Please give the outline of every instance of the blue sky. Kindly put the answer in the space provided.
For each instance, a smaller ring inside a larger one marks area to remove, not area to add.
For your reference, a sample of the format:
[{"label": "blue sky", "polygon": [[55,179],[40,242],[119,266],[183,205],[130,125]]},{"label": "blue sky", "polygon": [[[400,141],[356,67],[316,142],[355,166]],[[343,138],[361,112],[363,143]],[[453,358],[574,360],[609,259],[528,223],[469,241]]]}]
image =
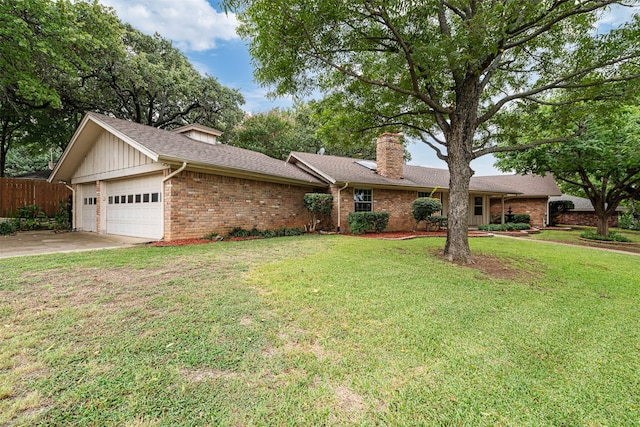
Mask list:
[{"label": "blue sky", "polygon": [[[291,98],[267,99],[268,90],[259,86],[253,79],[253,68],[246,44],[236,34],[237,19],[234,15],[221,12],[217,0],[99,0],[100,3],[113,8],[121,20],[129,23],[146,34],[158,33],[173,42],[174,46],[184,52],[194,66],[202,73],[216,77],[223,85],[240,90],[246,102],[243,107],[246,111],[254,113],[264,112],[276,107],[289,107],[292,103]],[[407,147],[413,156],[410,164],[446,168],[446,164],[438,159],[433,151],[423,143],[414,143]],[[632,15],[628,9],[615,8],[601,20],[601,31],[628,19]],[[476,171],[476,175],[489,175],[502,173],[493,168],[494,157],[485,156],[472,162],[471,167]]]}]

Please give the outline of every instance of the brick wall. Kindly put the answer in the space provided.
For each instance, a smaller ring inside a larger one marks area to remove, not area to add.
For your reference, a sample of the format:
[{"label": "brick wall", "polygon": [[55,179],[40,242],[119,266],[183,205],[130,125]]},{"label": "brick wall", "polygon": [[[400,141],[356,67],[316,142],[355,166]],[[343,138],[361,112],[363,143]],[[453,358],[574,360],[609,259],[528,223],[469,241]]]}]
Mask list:
[{"label": "brick wall", "polygon": [[271,183],[186,171],[165,182],[165,240],[172,240],[184,238],[198,238],[213,232],[225,234],[235,227],[250,229],[255,227],[261,230],[282,228],[303,227],[308,221],[308,214],[303,205],[304,194],[314,190],[308,187]]},{"label": "brick wall", "polygon": [[[547,225],[547,197],[543,197],[539,198],[523,198],[505,199],[504,204],[505,214],[507,214],[510,205],[513,214],[530,214],[530,225],[536,227],[541,227]],[[502,203],[500,198],[490,198],[490,213],[492,217],[495,215],[501,215],[502,211]]]},{"label": "brick wall", "polygon": [[[590,212],[567,212],[561,214],[558,218],[558,224],[591,226],[596,227],[597,225],[597,219],[594,213]],[[618,227],[618,213],[616,212],[609,218],[608,222],[610,227]]]},{"label": "brick wall", "polygon": [[[387,230],[390,231],[411,230],[415,230],[415,221],[411,214],[411,205],[417,197],[417,191],[413,190],[405,190],[407,191],[378,189],[373,188],[373,211],[389,212],[390,214]],[[349,230],[347,217],[349,213],[354,211],[354,187],[348,187],[340,192],[341,206],[340,211],[341,215],[340,222],[341,232],[348,232]],[[332,222],[336,227],[338,223],[338,191],[339,187],[332,186],[330,190],[334,197],[333,205]],[[358,188],[367,189],[366,185]]]}]

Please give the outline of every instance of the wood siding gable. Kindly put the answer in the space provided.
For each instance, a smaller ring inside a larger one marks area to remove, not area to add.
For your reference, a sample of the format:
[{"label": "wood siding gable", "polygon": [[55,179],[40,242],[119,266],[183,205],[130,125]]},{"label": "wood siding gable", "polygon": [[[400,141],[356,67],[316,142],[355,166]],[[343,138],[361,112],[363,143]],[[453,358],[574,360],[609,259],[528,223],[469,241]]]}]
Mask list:
[{"label": "wood siding gable", "polygon": [[102,131],[97,138],[94,144],[80,164],[73,175],[72,182],[77,183],[116,178],[137,174],[147,173],[164,169],[166,168],[116,136],[106,131]]}]

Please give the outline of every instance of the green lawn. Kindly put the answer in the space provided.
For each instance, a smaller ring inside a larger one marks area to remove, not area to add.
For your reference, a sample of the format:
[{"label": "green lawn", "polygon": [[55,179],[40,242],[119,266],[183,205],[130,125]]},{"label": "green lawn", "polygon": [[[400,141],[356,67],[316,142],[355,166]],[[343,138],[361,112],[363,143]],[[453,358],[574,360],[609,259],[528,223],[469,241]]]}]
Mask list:
[{"label": "green lawn", "polygon": [[[566,243],[621,250],[637,253],[640,253],[640,246],[619,245],[594,241],[586,242],[580,239],[580,235],[585,231],[590,230],[595,231],[596,227],[576,226],[570,226],[572,230],[549,230],[551,229],[542,230],[540,234],[533,234],[525,237],[532,239],[539,240],[552,241]],[[624,236],[630,239],[633,243],[640,244],[640,231],[620,229],[618,228],[610,228],[610,231]]]},{"label": "green lawn", "polygon": [[640,426],[640,279],[637,256],[503,238],[478,238],[470,241],[479,263],[473,269],[443,262],[437,255],[445,241],[440,238],[388,241],[339,236],[307,236],[172,248],[140,248],[0,260],[0,425],[122,425],[126,426],[227,425],[562,426]]}]

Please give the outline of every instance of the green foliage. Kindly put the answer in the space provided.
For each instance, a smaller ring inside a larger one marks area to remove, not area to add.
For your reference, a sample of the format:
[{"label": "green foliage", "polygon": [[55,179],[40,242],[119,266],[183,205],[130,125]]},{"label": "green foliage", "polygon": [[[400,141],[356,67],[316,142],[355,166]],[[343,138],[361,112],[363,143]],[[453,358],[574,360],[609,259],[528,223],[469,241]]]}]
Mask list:
[{"label": "green foliage", "polygon": [[597,234],[597,232],[593,230],[587,230],[580,234],[580,237],[585,239],[601,241],[620,242],[626,242],[624,243],[632,242],[632,240],[628,238],[613,231],[609,232],[608,236]]},{"label": "green foliage", "polygon": [[19,222],[13,219],[9,219],[9,220],[0,221],[0,235],[8,235],[13,234],[19,230]]},{"label": "green foliage", "polygon": [[619,227],[625,229],[636,230],[640,230],[640,220],[636,219],[632,213],[628,212],[623,212],[619,214]]},{"label": "green foliage", "polygon": [[385,230],[388,224],[390,214],[387,212],[350,212],[347,219],[348,221],[350,232],[357,235],[369,232],[381,232]]},{"label": "green foliage", "polygon": [[[60,0],[7,0],[0,3],[0,113],[0,177],[9,168],[13,174],[41,169],[42,159],[51,149],[55,151],[64,149],[85,111],[95,111],[153,126],[171,129],[189,123],[198,123],[227,131],[234,127],[244,114],[240,107],[244,100],[239,91],[222,86],[214,77],[200,74],[185,55],[160,35],[148,36],[121,22],[112,11],[96,2]],[[23,147],[38,161],[31,165],[19,155],[8,156],[16,147]]]},{"label": "green foliage", "polygon": [[412,204],[412,215],[418,224],[419,223],[426,220],[436,212],[442,210],[442,204],[439,199],[434,198],[430,197],[423,197],[415,200]]},{"label": "green foliage", "polygon": [[304,197],[304,207],[311,212],[321,215],[330,215],[332,211],[333,205],[333,197],[331,194],[319,193],[307,193]]},{"label": "green foliage", "polygon": [[[301,228],[288,228],[284,227],[276,230],[259,230],[255,227],[250,230],[243,229],[242,227],[234,227],[226,236],[230,238],[266,238],[290,236],[296,236],[305,234],[305,230]],[[213,236],[212,232],[211,236]]]},{"label": "green foliage", "polygon": [[531,228],[528,222],[526,223],[516,223],[494,224],[482,224],[478,226],[478,229],[484,231],[511,231],[526,230]]},{"label": "green foliage", "polygon": [[333,207],[333,197],[331,194],[319,193],[307,193],[304,197],[303,202],[304,206],[309,212],[309,217],[310,221],[309,226],[309,231],[313,232],[317,229],[318,225],[322,223],[322,221],[330,217]]},{"label": "green foliage", "polygon": [[[524,151],[498,154],[497,166],[503,169],[512,169],[519,173],[530,173],[543,174],[551,172],[556,180],[560,182],[564,191],[570,194],[585,196],[591,200],[600,224],[600,233],[607,235],[607,220],[623,200],[632,197],[640,183],[640,152],[637,148],[637,142],[640,138],[640,107],[627,105],[617,101],[573,105],[560,111],[544,106],[528,111],[517,111],[524,120],[536,125],[524,141],[547,138],[551,137],[558,128],[571,128],[581,133],[571,141],[551,144]],[[552,203],[550,215],[551,224],[555,225],[558,213]],[[554,101],[562,102],[562,97]]]},{"label": "green foliage", "polygon": [[72,225],[69,219],[69,212],[67,207],[67,203],[60,201],[58,209],[54,217],[54,222],[53,226],[54,230],[62,231],[63,230],[70,230]]},{"label": "green foliage", "polygon": [[[458,209],[452,211],[445,254],[447,259],[469,261],[470,253],[464,218],[468,214],[468,188],[471,160],[496,150],[523,149],[533,121],[521,121],[511,113],[519,107],[526,109],[543,103],[553,110],[556,106],[573,104],[579,101],[637,93],[633,80],[625,91],[622,82],[636,78],[640,19],[632,19],[625,25],[607,32],[595,31],[594,27],[611,2],[447,2],[432,0],[407,2],[399,0],[379,1],[293,0],[275,3],[270,0],[223,0],[223,8],[238,13],[241,24],[237,31],[248,43],[256,68],[256,79],[279,95],[290,94],[304,96],[319,90],[325,95],[328,120],[323,125],[329,134],[362,133],[365,140],[384,130],[401,131],[409,138],[422,141],[435,150],[439,158],[447,161],[453,184],[449,190],[452,199],[459,200]],[[568,137],[574,133],[574,127],[559,126],[551,137],[532,141],[533,145]],[[562,104],[547,102],[551,95],[566,94]]]},{"label": "green foliage", "polygon": [[509,222],[518,223],[530,224],[530,215],[528,214],[512,214],[512,220]]}]

